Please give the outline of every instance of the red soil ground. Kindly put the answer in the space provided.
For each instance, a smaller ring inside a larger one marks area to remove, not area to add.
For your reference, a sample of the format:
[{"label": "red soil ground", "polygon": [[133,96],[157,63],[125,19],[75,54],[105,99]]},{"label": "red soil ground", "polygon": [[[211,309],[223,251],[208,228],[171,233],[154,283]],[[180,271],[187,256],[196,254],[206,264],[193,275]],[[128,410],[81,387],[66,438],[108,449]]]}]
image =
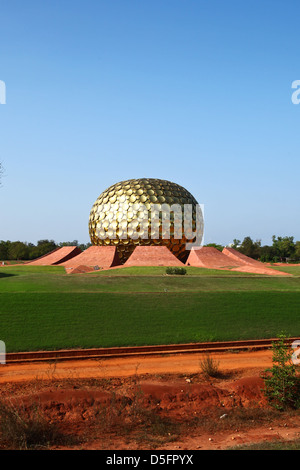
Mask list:
[{"label": "red soil ground", "polygon": [[[157,357],[153,356],[131,357],[115,359],[72,361],[53,363],[8,364],[0,366],[0,395],[26,407],[37,403],[49,421],[59,424],[66,434],[76,435],[81,443],[58,448],[109,449],[201,449],[225,449],[231,446],[262,441],[291,440],[299,436],[300,415],[296,413],[277,413],[270,408],[263,393],[264,384],[260,373],[272,365],[272,352],[268,350],[247,352],[213,354],[213,360],[219,361],[220,377],[206,379],[201,370],[200,363],[204,354],[181,354]],[[175,426],[162,436],[158,433],[156,420],[151,426],[151,415],[172,421]],[[137,421],[126,421],[133,408],[147,413],[147,432],[142,425],[142,414]],[[98,410],[105,410],[105,419],[101,414]],[[115,411],[122,409],[120,416]],[[181,425],[180,431],[175,427]]]}]

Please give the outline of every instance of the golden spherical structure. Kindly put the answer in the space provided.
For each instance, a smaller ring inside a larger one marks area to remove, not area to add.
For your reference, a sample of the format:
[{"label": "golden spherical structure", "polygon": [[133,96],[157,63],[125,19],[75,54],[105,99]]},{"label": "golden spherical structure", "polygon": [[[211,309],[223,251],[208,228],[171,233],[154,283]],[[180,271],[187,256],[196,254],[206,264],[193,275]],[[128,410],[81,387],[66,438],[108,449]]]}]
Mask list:
[{"label": "golden spherical structure", "polygon": [[[203,221],[202,216],[197,218],[196,206],[200,207],[194,197],[184,188],[177,184],[164,180],[149,178],[142,178],[123,181],[111,186],[101,194],[95,202],[90,212],[89,227],[90,238],[93,245],[105,246],[110,245],[116,246],[122,264],[126,261],[137,245],[160,245],[167,246],[178,259],[184,262],[188,254],[186,245],[195,241],[194,232],[203,233]],[[184,228],[185,214],[189,215],[193,232],[188,232],[194,236],[187,238]]]}]

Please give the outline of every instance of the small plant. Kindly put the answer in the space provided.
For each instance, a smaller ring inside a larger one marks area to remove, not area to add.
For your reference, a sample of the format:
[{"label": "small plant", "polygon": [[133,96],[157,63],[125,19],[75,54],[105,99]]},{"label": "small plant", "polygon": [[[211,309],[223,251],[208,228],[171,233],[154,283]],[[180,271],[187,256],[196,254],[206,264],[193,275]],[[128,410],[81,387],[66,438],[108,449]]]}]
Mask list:
[{"label": "small plant", "polygon": [[299,378],[296,374],[296,366],[292,362],[291,355],[292,357],[291,348],[287,343],[285,334],[280,334],[278,341],[272,343],[273,359],[272,357],[273,367],[268,369],[262,374],[265,384],[264,392],[270,404],[278,410],[283,410],[289,408],[300,408],[300,400],[299,395],[300,385]]},{"label": "small plant", "polygon": [[166,270],[166,274],[177,275],[185,275],[186,273],[186,269],[182,267],[167,267]]},{"label": "small plant", "polygon": [[200,360],[200,366],[202,370],[202,371],[206,377],[212,377],[216,378],[221,376],[221,373],[219,369],[219,361],[214,360],[208,353],[201,362]]}]

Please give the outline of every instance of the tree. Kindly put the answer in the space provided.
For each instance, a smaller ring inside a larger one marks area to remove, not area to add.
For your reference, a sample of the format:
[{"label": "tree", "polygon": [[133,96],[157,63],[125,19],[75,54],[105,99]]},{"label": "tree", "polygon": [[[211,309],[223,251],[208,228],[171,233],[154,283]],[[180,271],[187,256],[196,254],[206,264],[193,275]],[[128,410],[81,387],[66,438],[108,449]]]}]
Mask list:
[{"label": "tree", "polygon": [[282,259],[291,258],[294,256],[296,248],[294,241],[294,237],[290,236],[289,238],[288,236],[282,237],[276,237],[275,234],[272,238],[273,243],[273,247],[275,251],[277,256],[282,260]]},{"label": "tree", "polygon": [[213,247],[217,249],[222,252],[222,251],[224,247],[224,246],[214,243],[211,243],[203,246],[208,247]]},{"label": "tree", "polygon": [[27,260],[29,256],[29,250],[28,246],[25,243],[18,241],[14,242],[12,242],[9,247],[8,259],[15,260]]},{"label": "tree", "polygon": [[60,242],[58,246],[60,247],[67,246],[76,246],[82,250],[83,252],[93,244],[89,243],[83,244],[85,243],[79,244],[78,240],[74,240],[70,242],[69,241],[65,242]]},{"label": "tree", "polygon": [[300,260],[300,241],[297,241],[295,245],[295,258],[298,260]]},{"label": "tree", "polygon": [[10,259],[9,250],[11,242],[9,241],[5,241],[1,240],[0,243],[0,260],[8,260]]},{"label": "tree", "polygon": [[273,262],[276,255],[276,253],[273,247],[271,246],[265,245],[261,247],[260,252],[260,261],[265,262]]},{"label": "tree", "polygon": [[92,243],[89,242],[85,244],[79,244],[78,247],[83,251],[84,251],[93,245],[92,244]]},{"label": "tree", "polygon": [[37,243],[36,252],[37,256],[35,257],[39,257],[44,255],[54,250],[58,247],[54,241],[55,240],[50,240],[46,239],[44,240],[39,240]]},{"label": "tree", "polygon": [[236,249],[240,246],[241,242],[240,240],[236,239],[234,239],[232,245],[230,246],[234,249]]},{"label": "tree", "polygon": [[258,240],[255,242],[248,236],[249,237],[245,237],[242,243],[238,249],[240,252],[249,257],[257,259],[260,257],[261,240]]},{"label": "tree", "polygon": [[78,240],[74,240],[71,242],[60,242],[59,245],[60,247],[69,246],[78,246]]}]

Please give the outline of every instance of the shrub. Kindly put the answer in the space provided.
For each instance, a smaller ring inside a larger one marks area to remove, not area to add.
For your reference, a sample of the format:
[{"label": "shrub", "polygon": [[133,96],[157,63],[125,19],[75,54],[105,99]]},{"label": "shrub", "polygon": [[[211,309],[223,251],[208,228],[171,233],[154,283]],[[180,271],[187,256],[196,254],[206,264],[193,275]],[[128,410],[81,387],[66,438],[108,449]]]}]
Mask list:
[{"label": "shrub", "polygon": [[219,361],[214,360],[208,353],[201,362],[200,360],[200,364],[202,371],[206,377],[216,377],[214,378],[221,376],[221,373],[219,369]]},{"label": "shrub", "polygon": [[186,269],[182,267],[167,267],[166,270],[166,274],[177,275],[185,275],[186,273]]},{"label": "shrub", "polygon": [[265,384],[264,392],[270,404],[278,410],[283,410],[287,408],[300,408],[300,397],[299,399],[300,383],[299,378],[296,374],[296,366],[292,362],[291,348],[287,343],[285,334],[280,334],[278,341],[272,343],[273,359],[272,357],[273,367],[268,369],[262,374]]}]

